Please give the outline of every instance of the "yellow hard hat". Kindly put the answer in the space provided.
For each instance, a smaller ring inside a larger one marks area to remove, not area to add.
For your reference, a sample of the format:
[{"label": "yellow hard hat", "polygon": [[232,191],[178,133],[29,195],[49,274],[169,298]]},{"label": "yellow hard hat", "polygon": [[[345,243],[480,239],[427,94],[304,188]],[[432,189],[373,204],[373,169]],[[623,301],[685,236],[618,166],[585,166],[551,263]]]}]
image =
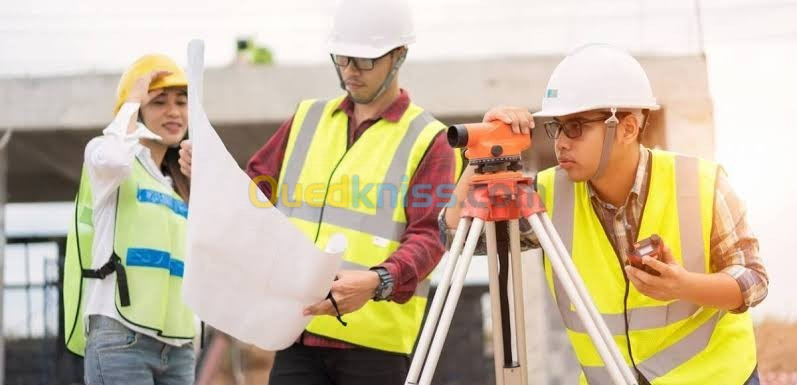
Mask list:
[{"label": "yellow hard hat", "polygon": [[160,54],[150,54],[141,57],[132,64],[122,75],[117,88],[117,99],[114,110],[114,114],[117,113],[128,96],[132,87],[137,79],[155,70],[163,70],[173,72],[170,75],[157,79],[150,84],[149,91],[153,90],[171,87],[187,87],[188,83],[185,72],[168,56]]}]

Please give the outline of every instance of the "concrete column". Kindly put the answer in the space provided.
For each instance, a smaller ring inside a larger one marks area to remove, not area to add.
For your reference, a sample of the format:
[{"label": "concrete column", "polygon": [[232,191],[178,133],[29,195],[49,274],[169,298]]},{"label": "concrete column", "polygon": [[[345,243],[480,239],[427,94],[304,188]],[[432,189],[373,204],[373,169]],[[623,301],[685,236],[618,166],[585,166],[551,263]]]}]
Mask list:
[{"label": "concrete column", "polygon": [[680,102],[672,102],[665,106],[662,117],[666,126],[666,149],[685,154],[697,156],[708,159],[715,159],[715,143],[713,119],[713,105],[710,99],[696,99],[686,103]]},{"label": "concrete column", "polygon": [[5,217],[5,206],[7,199],[7,188],[6,184],[7,180],[7,145],[11,135],[11,130],[7,130],[0,138],[0,384],[4,384],[5,374],[5,349],[3,329],[4,327],[3,321],[4,317],[3,305],[4,305],[4,264],[6,242]]}]

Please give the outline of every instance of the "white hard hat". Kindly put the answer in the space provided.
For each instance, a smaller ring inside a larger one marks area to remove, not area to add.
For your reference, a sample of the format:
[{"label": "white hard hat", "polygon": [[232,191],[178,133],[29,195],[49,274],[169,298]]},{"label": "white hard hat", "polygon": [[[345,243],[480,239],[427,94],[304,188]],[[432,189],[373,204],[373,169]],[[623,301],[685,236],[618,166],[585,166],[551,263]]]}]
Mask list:
[{"label": "white hard hat", "polygon": [[415,33],[410,6],[406,0],[341,0],[337,8],[329,36],[328,43],[329,52],[333,54],[363,58],[377,58],[398,47],[410,44],[415,42]]},{"label": "white hard hat", "polygon": [[597,109],[640,109],[657,110],[659,106],[652,92],[649,80],[640,64],[626,50],[603,44],[590,44],[577,49],[562,60],[552,74],[549,80],[542,103],[542,110],[532,115],[536,117],[557,117]]}]

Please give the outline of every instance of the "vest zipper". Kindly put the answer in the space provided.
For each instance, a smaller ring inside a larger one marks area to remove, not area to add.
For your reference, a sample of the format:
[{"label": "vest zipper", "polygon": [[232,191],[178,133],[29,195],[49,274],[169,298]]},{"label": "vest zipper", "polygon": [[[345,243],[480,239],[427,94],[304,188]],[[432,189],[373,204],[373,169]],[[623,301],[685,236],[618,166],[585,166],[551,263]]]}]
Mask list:
[{"label": "vest zipper", "polygon": [[[630,289],[630,283],[625,270],[618,250],[615,250],[619,264],[620,263],[625,282],[625,289],[623,305],[624,313],[624,321],[627,346],[627,350],[638,379],[641,377],[644,378],[639,370],[637,369],[630,342],[628,312],[628,300]],[[629,249],[633,248],[633,242],[638,238],[639,226],[637,228],[637,234],[632,234],[628,227],[628,207],[625,207],[626,212],[623,214],[626,218],[626,224],[625,228],[626,232],[626,238],[629,244]],[[641,224],[642,214],[640,214],[640,219],[639,224]],[[642,384],[647,384],[646,378]],[[643,203],[642,213],[644,213],[644,205]]]},{"label": "vest zipper", "polygon": [[[633,366],[641,385],[648,385],[651,383],[648,380],[637,368],[630,343],[628,312],[627,308],[630,285],[628,278],[620,260],[620,254],[617,253],[618,260],[621,264],[621,268],[625,281],[624,314],[625,328],[627,344],[627,349]],[[652,152],[648,150],[648,162],[646,166],[646,187],[644,193],[645,197],[637,197],[643,199],[642,204],[639,221],[637,225],[636,233],[633,238],[628,238],[629,243],[633,243],[639,237],[639,233],[645,217],[647,200],[650,190],[650,184],[652,177],[652,164],[654,160]]]}]

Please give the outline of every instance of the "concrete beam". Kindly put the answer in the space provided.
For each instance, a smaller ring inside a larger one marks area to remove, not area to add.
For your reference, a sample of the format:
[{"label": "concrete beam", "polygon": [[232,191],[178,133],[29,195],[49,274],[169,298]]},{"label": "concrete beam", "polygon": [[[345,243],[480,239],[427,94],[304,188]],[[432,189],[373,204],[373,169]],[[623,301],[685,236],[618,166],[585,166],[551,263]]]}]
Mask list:
[{"label": "concrete beam", "polygon": [[[529,57],[463,61],[408,62],[401,74],[402,85],[410,91],[415,101],[439,116],[481,115],[490,105],[513,104],[538,109],[549,76],[560,57]],[[297,102],[306,97],[330,97],[338,94],[336,76],[331,64],[327,66],[290,67],[235,67],[207,70],[205,78],[205,106],[211,120],[216,124],[229,125],[260,123],[271,124],[280,122],[291,114]],[[0,89],[5,90],[0,97],[0,127],[12,127],[20,131],[100,128],[110,120],[118,75],[87,75],[46,78],[0,79]],[[710,106],[705,63],[701,56],[684,57],[646,57],[640,59],[651,79],[654,90],[663,104],[677,103],[684,105]]]},{"label": "concrete beam", "polygon": [[[7,179],[8,149],[7,145],[10,138],[11,132],[6,131],[0,138],[0,277],[5,277],[4,273],[6,241],[5,214],[5,207],[7,199],[6,189],[7,183]],[[0,279],[0,383],[4,383],[5,373],[5,352],[4,317],[4,296],[5,292],[4,279]]]}]

